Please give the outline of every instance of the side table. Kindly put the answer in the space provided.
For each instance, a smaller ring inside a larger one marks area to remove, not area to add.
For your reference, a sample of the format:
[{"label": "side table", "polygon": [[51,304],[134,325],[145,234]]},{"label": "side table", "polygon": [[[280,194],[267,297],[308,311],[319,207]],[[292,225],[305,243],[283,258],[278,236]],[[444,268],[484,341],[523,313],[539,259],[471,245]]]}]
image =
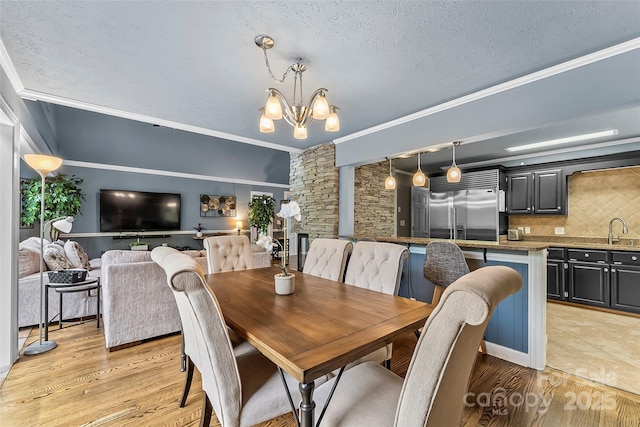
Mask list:
[{"label": "side table", "polygon": [[63,328],[62,327],[63,299],[63,294],[67,293],[82,292],[86,291],[89,295],[91,290],[96,290],[97,298],[97,305],[96,316],[97,328],[100,328],[100,296],[101,286],[99,277],[91,277],[83,281],[72,283],[51,283],[45,284],[45,337],[45,341],[48,341],[48,328],[49,324],[48,307],[49,304],[48,295],[49,288],[53,288],[59,295],[59,329]]}]

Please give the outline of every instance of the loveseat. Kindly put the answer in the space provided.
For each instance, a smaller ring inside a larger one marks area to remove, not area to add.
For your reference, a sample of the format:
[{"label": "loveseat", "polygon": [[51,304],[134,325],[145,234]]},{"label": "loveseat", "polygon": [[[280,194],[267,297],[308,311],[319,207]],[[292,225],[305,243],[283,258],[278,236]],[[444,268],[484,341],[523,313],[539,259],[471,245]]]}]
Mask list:
[{"label": "loveseat", "polygon": [[[40,238],[32,237],[20,243],[19,248],[18,314],[18,327],[22,327],[38,325],[40,321]],[[88,268],[88,277],[101,277],[101,259],[89,259],[74,241],[63,244],[58,244],[63,252],[66,245],[74,262],[67,264],[63,264],[70,261],[47,259],[52,265],[44,264],[43,284],[49,284],[48,271],[63,268]],[[83,292],[64,294],[62,320],[74,319],[91,316],[95,316],[97,296],[94,290],[90,294]],[[50,320],[57,316],[59,304],[59,294],[53,290],[49,290],[48,297]],[[45,255],[51,254],[47,247],[53,245],[45,239]],[[57,253],[64,253],[58,249]],[[63,262],[62,266],[56,262]]]},{"label": "loveseat", "polygon": [[[180,319],[174,297],[168,285],[165,272],[161,267],[151,260],[150,251],[111,250],[102,254],[102,281],[103,321],[106,347],[111,349],[128,344],[180,331],[181,327]],[[270,253],[256,245],[252,245],[254,268],[267,267],[271,262]],[[206,251],[191,250],[182,252],[193,257],[202,267],[204,271],[208,271]]]}]

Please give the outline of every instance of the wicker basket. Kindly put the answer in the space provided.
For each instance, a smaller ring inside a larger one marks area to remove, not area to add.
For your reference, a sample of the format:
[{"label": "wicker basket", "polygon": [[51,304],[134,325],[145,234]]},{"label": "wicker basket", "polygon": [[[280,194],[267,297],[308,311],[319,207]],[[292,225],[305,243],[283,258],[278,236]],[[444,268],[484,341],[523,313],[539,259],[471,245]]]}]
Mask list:
[{"label": "wicker basket", "polygon": [[52,283],[73,283],[80,282],[85,280],[87,274],[87,270],[79,269],[67,269],[69,270],[51,271],[48,272],[49,282]]}]

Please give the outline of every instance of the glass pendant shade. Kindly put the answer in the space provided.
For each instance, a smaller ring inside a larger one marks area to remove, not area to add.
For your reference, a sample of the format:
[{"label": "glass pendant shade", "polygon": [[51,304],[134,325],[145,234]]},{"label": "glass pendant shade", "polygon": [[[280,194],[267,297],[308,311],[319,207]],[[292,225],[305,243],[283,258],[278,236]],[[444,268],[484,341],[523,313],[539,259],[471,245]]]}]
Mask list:
[{"label": "glass pendant shade", "polygon": [[25,162],[32,168],[38,172],[41,176],[45,176],[49,173],[58,169],[62,164],[63,160],[60,158],[52,156],[37,154],[25,154],[24,157]]},{"label": "glass pendant shade", "polygon": [[323,92],[321,92],[317,97],[314,103],[313,108],[312,115],[313,119],[318,120],[324,120],[328,118],[330,114],[330,110],[329,105]]},{"label": "glass pendant shade", "polygon": [[426,182],[426,177],[422,171],[420,170],[419,170],[414,174],[413,179],[413,185],[416,186],[424,186]]},{"label": "glass pendant shade", "polygon": [[392,190],[396,188],[396,182],[394,177],[392,176],[388,176],[385,181],[385,189]]},{"label": "glass pendant shade", "polygon": [[299,139],[306,139],[307,137],[307,130],[305,126],[302,126],[298,124],[296,124],[294,128],[294,138]]},{"label": "glass pendant shade", "polygon": [[459,168],[454,164],[451,168],[448,169],[447,174],[447,181],[451,183],[455,183],[460,182],[461,178],[461,172]]},{"label": "glass pendant shade", "polygon": [[325,122],[325,131],[330,132],[336,132],[340,130],[340,124],[338,116],[336,112],[336,108],[332,106],[330,109],[331,111],[327,118]]},{"label": "glass pendant shade", "polygon": [[265,111],[264,116],[272,120],[280,120],[282,117],[282,109],[281,104],[274,92],[271,92],[269,96],[265,105]]},{"label": "glass pendant shade", "polygon": [[275,128],[273,120],[269,118],[263,113],[260,118],[260,132],[265,133],[270,133],[274,132]]}]

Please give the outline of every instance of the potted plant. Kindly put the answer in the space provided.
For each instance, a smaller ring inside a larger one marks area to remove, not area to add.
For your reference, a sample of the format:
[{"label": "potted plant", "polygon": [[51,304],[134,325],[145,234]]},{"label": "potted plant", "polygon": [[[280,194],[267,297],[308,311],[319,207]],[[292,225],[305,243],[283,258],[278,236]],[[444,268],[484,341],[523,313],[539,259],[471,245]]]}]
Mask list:
[{"label": "potted plant", "polygon": [[[72,216],[73,217],[81,213],[81,206],[86,197],[79,186],[83,183],[83,179],[73,175],[69,177],[65,174],[60,173],[52,177],[46,179],[45,188],[45,209],[44,220],[45,222],[55,218]],[[22,213],[21,220],[24,225],[28,226],[32,225],[35,221],[40,219],[41,199],[41,189],[42,181],[40,177],[35,178],[25,179],[21,182],[22,203]],[[57,236],[57,232],[52,226],[50,240],[56,240]]]},{"label": "potted plant", "polygon": [[249,203],[248,208],[248,218],[250,225],[257,228],[259,236],[267,234],[274,215],[275,207],[275,200],[272,196],[266,195],[262,195],[258,196],[254,196]]},{"label": "potted plant", "polygon": [[[260,246],[264,247],[267,251],[271,251],[275,245],[279,246],[283,251],[282,262],[278,266],[282,272],[274,275],[275,285],[275,292],[279,295],[288,295],[293,293],[295,288],[295,275],[291,273],[287,270],[287,246],[286,225],[285,223],[284,230],[283,243],[269,236],[262,236],[256,243]],[[293,218],[300,222],[301,218],[300,208],[297,202],[292,201],[282,206],[280,211],[276,215],[284,219]]]},{"label": "potted plant", "polygon": [[206,227],[203,227],[201,223],[197,223],[199,224],[195,227],[194,228],[196,231],[196,237],[202,237],[202,230]]}]

